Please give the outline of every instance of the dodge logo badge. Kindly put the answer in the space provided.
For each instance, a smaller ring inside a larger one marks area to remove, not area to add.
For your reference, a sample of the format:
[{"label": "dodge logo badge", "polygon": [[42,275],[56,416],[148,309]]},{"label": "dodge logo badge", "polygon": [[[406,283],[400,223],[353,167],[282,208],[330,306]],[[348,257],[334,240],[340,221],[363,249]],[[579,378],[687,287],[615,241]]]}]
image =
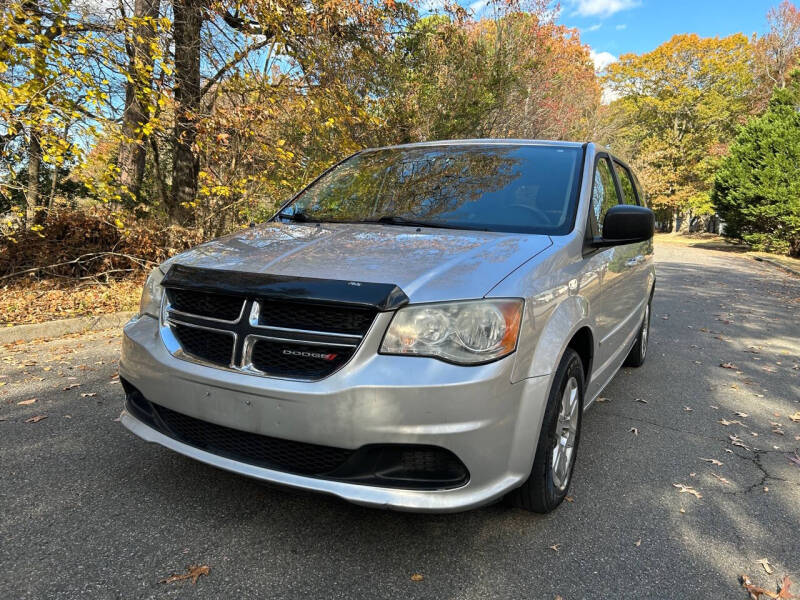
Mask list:
[{"label": "dodge logo badge", "polygon": [[320,353],[305,351],[293,350],[287,349],[283,349],[282,352],[285,355],[301,357],[305,357],[319,359],[323,360],[330,361],[334,360],[338,355],[334,353]]}]

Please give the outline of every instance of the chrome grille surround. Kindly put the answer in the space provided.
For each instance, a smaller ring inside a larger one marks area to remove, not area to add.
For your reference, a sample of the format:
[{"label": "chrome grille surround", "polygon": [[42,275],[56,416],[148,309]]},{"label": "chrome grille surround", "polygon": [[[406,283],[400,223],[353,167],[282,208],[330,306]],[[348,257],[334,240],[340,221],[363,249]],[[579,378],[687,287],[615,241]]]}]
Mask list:
[{"label": "chrome grille surround", "polygon": [[[172,306],[169,300],[170,287],[163,294],[160,323],[161,338],[170,354],[179,359],[215,368],[264,377],[312,381],[320,380],[336,372],[351,360],[374,322],[374,318],[363,335],[289,328],[260,324],[262,301],[257,298],[242,298],[242,307],[236,320],[221,319],[179,311]],[[285,344],[289,350],[292,346],[318,346],[322,349],[340,348],[350,353],[346,360],[321,376],[283,376],[262,370],[253,365],[253,348],[259,340]],[[193,354],[183,347],[175,330],[176,327],[187,327],[232,335],[233,343],[230,361],[224,365]],[[349,307],[345,304],[339,304],[337,310]]]}]

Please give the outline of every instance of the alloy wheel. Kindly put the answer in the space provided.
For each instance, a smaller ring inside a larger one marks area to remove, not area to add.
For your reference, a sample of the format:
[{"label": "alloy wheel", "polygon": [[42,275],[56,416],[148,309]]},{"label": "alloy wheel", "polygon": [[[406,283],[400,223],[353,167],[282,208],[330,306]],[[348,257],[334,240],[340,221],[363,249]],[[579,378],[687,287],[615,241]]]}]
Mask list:
[{"label": "alloy wheel", "polygon": [[578,382],[575,377],[570,377],[565,386],[562,396],[556,429],[556,443],[552,453],[552,471],[554,486],[562,492],[567,486],[569,480],[574,453],[579,417],[579,391]]}]

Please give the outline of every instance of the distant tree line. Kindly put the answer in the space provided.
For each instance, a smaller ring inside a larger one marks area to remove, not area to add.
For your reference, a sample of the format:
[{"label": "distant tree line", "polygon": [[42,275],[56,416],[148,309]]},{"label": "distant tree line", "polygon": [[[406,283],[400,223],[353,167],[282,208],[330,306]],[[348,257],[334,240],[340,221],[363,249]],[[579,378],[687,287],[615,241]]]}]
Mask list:
[{"label": "distant tree line", "polygon": [[[630,159],[637,168],[661,221],[673,229],[699,227],[716,212],[727,221],[729,233],[760,245],[798,253],[796,216],[747,220],[755,205],[767,207],[767,190],[735,183],[753,175],[743,166],[747,152],[766,152],[765,147],[745,142],[746,131],[787,117],[800,43],[800,12],[786,0],[767,14],[768,31],[760,37],[701,38],[693,34],[677,35],[650,53],[623,56],[598,75],[577,30],[560,25],[550,0],[493,0],[482,19],[454,3],[434,14],[421,14],[414,3],[391,0],[155,0],[9,0],[0,6],[0,178],[1,250],[8,251],[25,235],[47,236],[48,223],[59,210],[104,211],[104,219],[123,231],[137,223],[155,231],[177,226],[200,238],[210,238],[267,215],[283,200],[332,163],[363,147],[442,138],[499,137],[599,140]],[[796,189],[775,187],[786,199],[772,212],[796,210]]]}]

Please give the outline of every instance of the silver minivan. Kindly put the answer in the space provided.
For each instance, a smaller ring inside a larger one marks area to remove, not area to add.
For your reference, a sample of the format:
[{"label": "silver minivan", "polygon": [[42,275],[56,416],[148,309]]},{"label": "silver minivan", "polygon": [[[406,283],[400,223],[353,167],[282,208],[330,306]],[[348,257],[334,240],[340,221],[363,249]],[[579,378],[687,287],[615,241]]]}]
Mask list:
[{"label": "silver minivan", "polygon": [[120,372],[127,399],[120,421],[137,436],[213,466],[264,481],[331,494],[362,505],[414,511],[456,511],[507,498],[513,505],[542,513],[555,509],[567,494],[580,438],[582,415],[623,364],[639,367],[645,360],[655,279],[652,240],[654,220],[635,175],[624,162],[596,144],[521,140],[458,140],[361,150],[322,174],[264,223],[202,245],[167,260],[150,274],[143,292],[140,313],[125,326]]}]

